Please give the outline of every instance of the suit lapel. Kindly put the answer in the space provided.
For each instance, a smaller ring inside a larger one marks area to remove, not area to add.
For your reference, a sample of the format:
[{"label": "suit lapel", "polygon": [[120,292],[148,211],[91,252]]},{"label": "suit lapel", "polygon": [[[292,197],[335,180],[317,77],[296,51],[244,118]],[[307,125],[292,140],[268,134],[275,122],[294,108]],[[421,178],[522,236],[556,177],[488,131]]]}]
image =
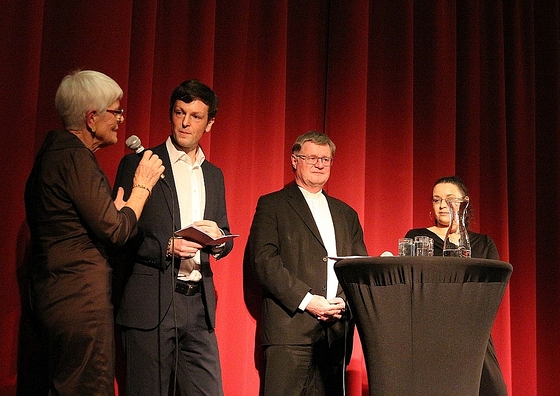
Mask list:
[{"label": "suit lapel", "polygon": [[286,189],[288,196],[288,202],[293,208],[295,212],[301,219],[305,225],[316,238],[323,247],[324,244],[317,226],[310,209],[303,195],[296,184],[292,182]]},{"label": "suit lapel", "polygon": [[348,241],[344,237],[346,234],[342,228],[346,226],[346,220],[343,215],[340,211],[338,206],[334,200],[327,196],[327,200],[333,223],[335,232],[337,255],[343,255],[348,245]]},{"label": "suit lapel", "polygon": [[208,164],[207,160],[205,159],[202,164],[201,167],[204,179],[205,197],[204,219],[209,219],[214,218],[213,213],[215,213],[216,207],[217,205],[214,204],[215,200],[215,196],[217,189],[217,182],[214,176],[214,172],[209,171]]},{"label": "suit lapel", "polygon": [[179,205],[177,201],[176,188],[172,168],[168,151],[164,141],[164,143],[154,148],[153,152],[159,156],[165,168],[164,172],[165,178],[157,183],[155,187],[160,189],[163,196],[171,218],[174,218],[174,229],[180,229],[180,218]]}]

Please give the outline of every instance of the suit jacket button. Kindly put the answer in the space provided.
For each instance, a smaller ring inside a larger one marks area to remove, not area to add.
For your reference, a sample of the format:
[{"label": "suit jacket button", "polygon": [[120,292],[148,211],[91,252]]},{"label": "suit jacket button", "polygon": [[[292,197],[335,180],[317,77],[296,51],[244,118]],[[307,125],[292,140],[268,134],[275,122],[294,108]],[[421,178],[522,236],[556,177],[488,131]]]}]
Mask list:
[{"label": "suit jacket button", "polygon": [[328,258],[327,257],[323,257],[323,261],[326,262],[327,262]]}]

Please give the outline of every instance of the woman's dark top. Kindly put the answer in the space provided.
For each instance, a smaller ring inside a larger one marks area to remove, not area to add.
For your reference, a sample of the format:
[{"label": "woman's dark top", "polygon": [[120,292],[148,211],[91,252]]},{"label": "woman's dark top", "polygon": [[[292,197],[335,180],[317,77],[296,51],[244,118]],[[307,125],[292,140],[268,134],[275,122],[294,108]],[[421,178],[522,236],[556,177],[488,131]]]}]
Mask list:
[{"label": "woman's dark top", "polygon": [[[496,246],[492,239],[488,235],[476,233],[471,231],[468,231],[469,240],[471,245],[471,257],[475,258],[479,258],[499,260],[499,254]],[[433,239],[434,243],[434,256],[443,256],[443,240],[436,234],[426,228],[410,229],[404,237],[413,239],[417,236],[427,236]]]}]

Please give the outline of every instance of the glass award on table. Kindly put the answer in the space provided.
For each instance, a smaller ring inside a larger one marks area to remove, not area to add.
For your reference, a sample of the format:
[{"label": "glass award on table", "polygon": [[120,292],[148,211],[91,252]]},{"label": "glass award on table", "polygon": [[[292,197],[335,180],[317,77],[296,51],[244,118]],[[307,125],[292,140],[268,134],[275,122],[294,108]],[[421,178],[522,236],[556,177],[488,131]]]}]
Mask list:
[{"label": "glass award on table", "polygon": [[447,198],[446,201],[448,207],[450,218],[449,226],[444,240],[443,251],[443,255],[449,257],[471,257],[471,248],[465,220],[469,203],[469,196],[457,198]]}]

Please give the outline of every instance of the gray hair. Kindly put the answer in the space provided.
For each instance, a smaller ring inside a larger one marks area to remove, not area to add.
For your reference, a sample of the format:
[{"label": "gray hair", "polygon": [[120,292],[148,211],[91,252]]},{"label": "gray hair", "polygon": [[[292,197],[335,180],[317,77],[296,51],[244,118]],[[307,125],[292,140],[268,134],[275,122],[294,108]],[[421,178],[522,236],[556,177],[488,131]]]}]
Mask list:
[{"label": "gray hair", "polygon": [[112,79],[103,73],[91,70],[78,70],[64,77],[56,93],[55,102],[57,112],[65,128],[74,129],[80,129],[85,128],[86,124],[85,116],[88,111],[94,110],[101,114],[114,102],[123,98],[123,91],[119,85]]},{"label": "gray hair", "polygon": [[310,141],[318,145],[329,145],[331,152],[331,156],[334,156],[336,149],[334,142],[325,134],[317,131],[309,131],[299,136],[296,140],[292,147],[292,154],[299,153],[304,143]]}]

